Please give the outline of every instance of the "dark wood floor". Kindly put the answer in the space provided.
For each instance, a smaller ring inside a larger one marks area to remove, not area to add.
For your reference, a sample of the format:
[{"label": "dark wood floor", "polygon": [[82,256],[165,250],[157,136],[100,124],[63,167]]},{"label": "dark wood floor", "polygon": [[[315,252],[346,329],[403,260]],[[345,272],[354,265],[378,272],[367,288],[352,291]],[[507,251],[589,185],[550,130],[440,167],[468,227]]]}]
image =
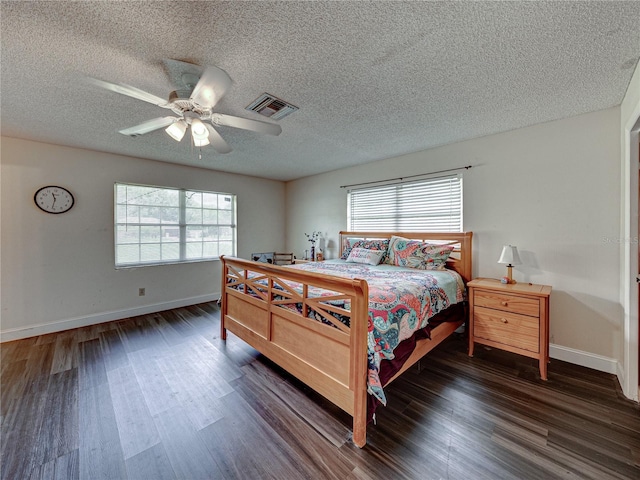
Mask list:
[{"label": "dark wood floor", "polygon": [[624,399],[614,376],[552,360],[548,382],[540,381],[535,361],[496,350],[477,348],[475,358],[468,358],[463,337],[453,337],[436,349],[422,362],[422,370],[409,370],[388,389],[389,406],[379,409],[377,426],[369,427],[367,445],[362,451],[349,442],[350,418],[231,335],[226,344],[218,339],[219,311],[213,303],[1,344],[2,479],[203,479],[207,478],[414,479],[640,479],[640,411],[638,404]]}]

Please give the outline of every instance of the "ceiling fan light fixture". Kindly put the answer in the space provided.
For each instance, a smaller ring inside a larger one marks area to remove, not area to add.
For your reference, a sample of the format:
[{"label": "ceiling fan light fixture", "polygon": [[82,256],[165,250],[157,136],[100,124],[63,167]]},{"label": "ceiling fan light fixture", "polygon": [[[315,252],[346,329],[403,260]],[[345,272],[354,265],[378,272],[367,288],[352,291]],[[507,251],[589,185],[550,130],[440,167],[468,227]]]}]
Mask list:
[{"label": "ceiling fan light fixture", "polygon": [[194,118],[191,122],[191,128],[192,134],[194,138],[198,137],[199,138],[208,138],[209,134],[207,129],[200,119]]},{"label": "ceiling fan light fixture", "polygon": [[187,128],[187,124],[184,119],[180,119],[169,126],[164,131],[175,140],[180,142],[184,136]]},{"label": "ceiling fan light fixture", "polygon": [[195,146],[200,147],[205,146],[210,144],[209,137],[209,131],[200,119],[194,118],[191,122],[191,130],[193,141]]},{"label": "ceiling fan light fixture", "polygon": [[193,138],[194,146],[199,147],[205,146],[210,144],[210,143],[209,139],[205,137],[203,138],[196,138],[194,135]]}]

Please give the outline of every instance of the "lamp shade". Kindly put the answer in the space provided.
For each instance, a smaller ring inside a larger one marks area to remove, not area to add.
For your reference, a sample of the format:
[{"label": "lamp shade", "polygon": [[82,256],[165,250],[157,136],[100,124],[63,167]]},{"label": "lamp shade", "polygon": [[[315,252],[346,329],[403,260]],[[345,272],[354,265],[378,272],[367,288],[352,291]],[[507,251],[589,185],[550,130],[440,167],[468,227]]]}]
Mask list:
[{"label": "lamp shade", "polygon": [[195,137],[207,137],[210,135],[209,134],[205,126],[200,119],[193,119],[191,122],[191,127],[192,135]]},{"label": "lamp shade", "polygon": [[187,124],[184,119],[180,119],[175,122],[165,129],[166,133],[172,137],[176,141],[180,142],[184,136],[187,128]]},{"label": "lamp shade", "polygon": [[519,256],[516,246],[508,245],[503,246],[501,255],[498,261],[501,264],[518,265],[523,264]]},{"label": "lamp shade", "polygon": [[208,138],[206,137],[198,138],[200,137],[193,136],[193,140],[194,144],[196,147],[200,147],[205,146],[210,144],[210,142]]},{"label": "lamp shade", "polygon": [[193,119],[191,123],[191,129],[193,141],[195,146],[199,147],[209,145],[209,133],[205,125],[198,119]]}]

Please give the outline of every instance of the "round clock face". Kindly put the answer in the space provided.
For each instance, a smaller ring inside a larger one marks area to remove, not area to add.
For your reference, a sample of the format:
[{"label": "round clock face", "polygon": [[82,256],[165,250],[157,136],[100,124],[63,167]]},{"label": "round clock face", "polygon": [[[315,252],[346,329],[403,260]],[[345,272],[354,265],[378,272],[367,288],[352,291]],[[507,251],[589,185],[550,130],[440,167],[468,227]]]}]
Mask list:
[{"label": "round clock face", "polygon": [[66,212],[71,209],[74,203],[74,198],[72,194],[64,188],[57,186],[47,186],[39,189],[34,196],[34,200],[37,206],[42,210],[48,213],[58,214]]}]

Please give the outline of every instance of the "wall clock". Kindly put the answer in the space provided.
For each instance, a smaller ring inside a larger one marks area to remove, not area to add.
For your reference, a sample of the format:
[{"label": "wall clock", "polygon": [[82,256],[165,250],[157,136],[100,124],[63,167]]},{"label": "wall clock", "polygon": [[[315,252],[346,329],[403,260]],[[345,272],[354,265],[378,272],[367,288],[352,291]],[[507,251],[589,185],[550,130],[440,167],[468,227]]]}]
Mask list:
[{"label": "wall clock", "polygon": [[56,186],[45,186],[36,191],[34,197],[34,201],[39,208],[47,213],[58,214],[66,212],[72,208],[74,204],[74,198],[70,191],[62,187]]}]

